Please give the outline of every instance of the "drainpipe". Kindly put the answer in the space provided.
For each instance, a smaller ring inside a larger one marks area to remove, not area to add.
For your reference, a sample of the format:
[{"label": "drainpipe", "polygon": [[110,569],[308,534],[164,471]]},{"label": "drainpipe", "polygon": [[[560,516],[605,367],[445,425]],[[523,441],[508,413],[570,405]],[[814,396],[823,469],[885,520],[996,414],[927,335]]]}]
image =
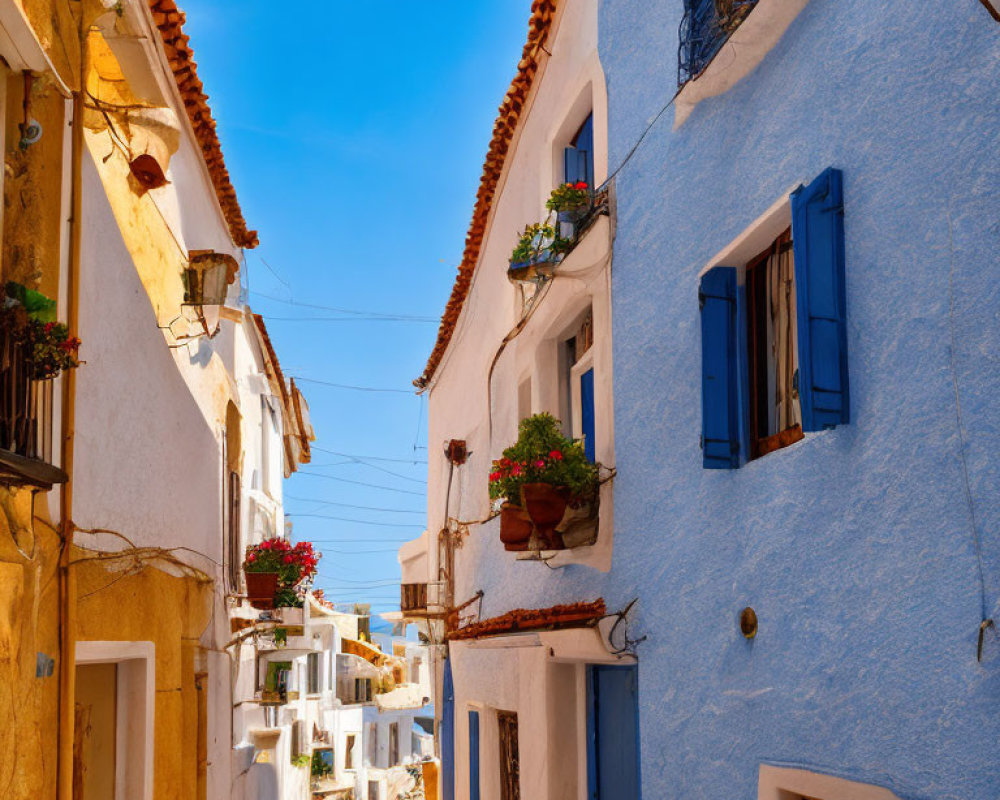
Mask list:
[{"label": "drainpipe", "polygon": [[[69,478],[62,488],[60,505],[62,548],[60,559],[60,630],[61,636],[58,773],[57,778],[58,800],[73,800],[73,757],[75,702],[75,647],[77,632],[77,591],[75,570],[71,568],[74,531],[72,516],[73,468],[75,421],[76,369],[63,372],[61,451],[61,466]],[[71,150],[71,208],[67,289],[68,304],[66,322],[71,336],[78,336],[79,304],[79,274],[81,258],[82,210],[82,181],[84,93],[87,59],[87,45],[86,30],[81,23],[81,50],[80,87],[73,93],[73,108]]]}]

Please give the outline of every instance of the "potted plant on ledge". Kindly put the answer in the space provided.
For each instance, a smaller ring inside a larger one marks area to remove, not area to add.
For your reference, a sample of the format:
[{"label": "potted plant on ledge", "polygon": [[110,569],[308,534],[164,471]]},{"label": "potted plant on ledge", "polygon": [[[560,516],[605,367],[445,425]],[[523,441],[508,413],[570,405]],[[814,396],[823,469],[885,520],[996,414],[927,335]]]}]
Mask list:
[{"label": "potted plant on ledge", "polygon": [[551,276],[568,243],[557,235],[556,229],[548,223],[535,223],[526,226],[510,257],[508,275],[510,281],[533,281]]},{"label": "potted plant on ledge", "polygon": [[546,203],[546,208],[550,211],[556,213],[560,236],[566,239],[572,239],[576,232],[576,226],[587,214],[590,210],[592,205],[592,199],[588,184],[581,182],[563,184],[554,189]]},{"label": "potted plant on ledge", "polygon": [[518,442],[503,451],[502,458],[494,462],[490,478],[490,495],[493,500],[505,500],[501,508],[501,538],[507,550],[546,549],[563,549],[565,545],[557,528],[570,508],[596,507],[598,480],[598,467],[586,458],[582,441],[576,441],[562,434],[559,421],[549,414],[540,413],[520,421]]},{"label": "potted plant on ledge", "polygon": [[300,542],[293,545],[285,539],[275,537],[247,547],[243,568],[246,580],[248,600],[255,609],[268,610],[278,607],[299,607],[304,605],[299,586],[313,577],[321,554],[314,552],[312,542]]}]

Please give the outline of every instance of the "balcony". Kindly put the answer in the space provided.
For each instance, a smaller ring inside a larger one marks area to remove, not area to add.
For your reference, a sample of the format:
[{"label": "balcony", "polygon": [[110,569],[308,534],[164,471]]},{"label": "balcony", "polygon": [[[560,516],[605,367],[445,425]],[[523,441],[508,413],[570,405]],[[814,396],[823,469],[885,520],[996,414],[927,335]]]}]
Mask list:
[{"label": "balcony", "polygon": [[428,587],[427,583],[403,583],[401,586],[401,603],[400,608],[403,613],[423,612],[427,612],[427,601]]},{"label": "balcony", "polygon": [[685,12],[679,30],[678,75],[678,85],[682,86],[699,76],[754,7],[758,0],[685,0]]},{"label": "balcony", "polygon": [[0,482],[10,485],[27,485],[48,489],[54,484],[67,481],[67,474],[50,463],[52,455],[53,379],[38,380],[33,377],[36,373],[30,343],[16,340],[9,329],[0,330]]}]

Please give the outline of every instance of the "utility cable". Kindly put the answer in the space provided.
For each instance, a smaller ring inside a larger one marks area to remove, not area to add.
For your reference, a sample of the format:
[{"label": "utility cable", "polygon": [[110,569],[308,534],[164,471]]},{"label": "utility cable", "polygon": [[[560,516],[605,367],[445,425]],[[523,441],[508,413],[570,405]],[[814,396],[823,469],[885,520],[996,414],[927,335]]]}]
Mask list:
[{"label": "utility cable", "polygon": [[402,320],[432,322],[437,322],[438,318],[418,315],[394,314],[369,311],[365,311],[300,302],[280,298],[258,292],[250,292],[256,296],[282,304],[299,307],[330,311],[339,313],[395,320]]},{"label": "utility cable", "polygon": [[387,523],[344,518],[312,513],[294,513],[286,512],[284,516],[296,518],[314,518],[325,519],[350,523],[380,527],[409,528],[422,528],[423,525],[416,523]]},{"label": "utility cable", "polygon": [[331,476],[307,471],[303,470],[299,470],[296,474],[314,477],[318,477],[326,479],[345,483],[390,491],[422,497],[425,497],[424,493],[395,488],[391,487],[352,480],[335,476]]},{"label": "utility cable", "polygon": [[370,456],[363,456],[355,454],[344,453],[313,445],[310,449],[354,460],[371,461],[378,461],[415,464],[425,464],[428,462],[421,460],[417,460],[393,458]]},{"label": "utility cable", "polygon": [[284,494],[285,499],[301,502],[308,502],[328,506],[337,506],[355,509],[376,511],[389,513],[425,514],[425,509],[395,509],[380,507],[374,507],[341,503],[333,501],[322,500],[315,498],[307,498]]},{"label": "utility cable", "polygon": [[308,383],[341,389],[377,393],[399,393],[408,395],[412,394],[411,390],[391,388],[379,388],[345,384],[314,379],[297,376],[293,376],[296,382]]}]

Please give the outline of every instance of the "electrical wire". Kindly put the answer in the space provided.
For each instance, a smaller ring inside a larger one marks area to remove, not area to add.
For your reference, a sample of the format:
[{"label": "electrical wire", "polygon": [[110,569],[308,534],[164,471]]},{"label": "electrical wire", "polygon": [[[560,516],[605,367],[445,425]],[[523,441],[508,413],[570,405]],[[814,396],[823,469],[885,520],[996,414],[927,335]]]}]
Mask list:
[{"label": "electrical wire", "polygon": [[393,314],[380,312],[366,311],[299,302],[292,300],[284,299],[258,292],[250,292],[256,296],[282,304],[299,307],[330,311],[339,313],[385,319],[430,322],[439,322],[438,318],[426,316],[401,314]]},{"label": "electrical wire", "polygon": [[372,461],[379,461],[401,463],[426,464],[426,460],[416,460],[369,456],[364,456],[339,452],[313,445],[311,449],[317,451],[346,458],[353,460]]},{"label": "electrical wire", "polygon": [[356,481],[336,476],[331,476],[303,470],[299,470],[296,474],[314,477],[318,477],[326,479],[345,483],[390,491],[422,497],[426,495],[421,492],[417,492],[364,482]]},{"label": "electrical wire", "polygon": [[411,528],[422,528],[423,526],[417,523],[386,523],[344,518],[312,513],[294,513],[286,512],[284,516],[298,518],[313,518],[326,519],[351,523],[380,527]]},{"label": "electrical wire", "polygon": [[301,502],[306,502],[315,503],[326,506],[337,506],[355,509],[376,511],[388,513],[424,514],[426,510],[422,509],[408,510],[410,509],[395,509],[380,507],[374,507],[341,503],[333,501],[322,500],[315,498],[306,498],[285,494],[285,499]]},{"label": "electrical wire", "polygon": [[293,376],[296,382],[308,383],[341,389],[377,393],[399,393],[408,395],[412,394],[410,390],[390,388],[379,388],[345,384],[314,379],[297,376]]}]

